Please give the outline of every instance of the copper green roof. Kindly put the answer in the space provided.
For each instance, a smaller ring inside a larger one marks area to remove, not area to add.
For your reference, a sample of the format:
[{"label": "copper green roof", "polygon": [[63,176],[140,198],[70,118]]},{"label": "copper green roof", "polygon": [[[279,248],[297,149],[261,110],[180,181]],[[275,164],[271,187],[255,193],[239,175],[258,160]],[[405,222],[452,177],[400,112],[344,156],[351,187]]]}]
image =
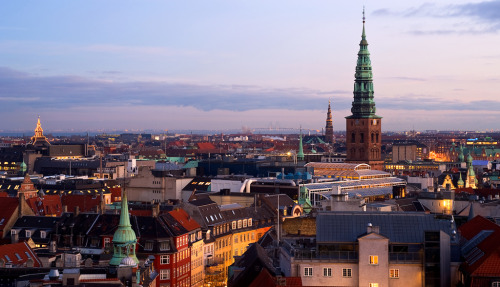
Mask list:
[{"label": "copper green roof", "polygon": [[360,45],[355,73],[354,98],[351,109],[352,115],[346,118],[382,118],[375,114],[376,109],[375,107],[373,83],[373,77],[370,56],[368,49],[368,43],[366,39],[364,11],[363,12],[363,23],[362,38],[359,45]]},{"label": "copper green roof", "polygon": [[128,210],[128,204],[127,195],[125,190],[123,190],[122,195],[121,208],[120,219],[118,227],[114,234],[112,242],[113,242],[114,250],[113,256],[109,263],[110,265],[115,266],[119,266],[124,258],[129,257],[133,259],[137,264],[139,261],[135,254],[135,250],[137,239],[135,232],[134,232],[130,223],[130,216]]}]

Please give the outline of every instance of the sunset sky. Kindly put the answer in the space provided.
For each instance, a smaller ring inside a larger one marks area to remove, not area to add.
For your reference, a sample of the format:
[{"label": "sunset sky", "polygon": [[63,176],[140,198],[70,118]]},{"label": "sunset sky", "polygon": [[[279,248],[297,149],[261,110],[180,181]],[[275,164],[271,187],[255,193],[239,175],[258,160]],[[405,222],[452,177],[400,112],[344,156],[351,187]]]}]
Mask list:
[{"label": "sunset sky", "polygon": [[324,127],[328,100],[332,101],[334,130],[345,130],[345,116],[350,115],[355,68],[362,27],[362,8],[366,6],[366,31],[373,68],[377,114],[383,117],[383,130],[500,130],[500,1],[473,1],[447,0],[430,2],[382,0],[376,1],[287,0],[217,1],[128,1],[120,0],[50,1],[4,1],[0,10],[0,130],[33,130],[39,114],[45,131],[117,129],[225,129],[281,127],[291,128],[320,129]]}]

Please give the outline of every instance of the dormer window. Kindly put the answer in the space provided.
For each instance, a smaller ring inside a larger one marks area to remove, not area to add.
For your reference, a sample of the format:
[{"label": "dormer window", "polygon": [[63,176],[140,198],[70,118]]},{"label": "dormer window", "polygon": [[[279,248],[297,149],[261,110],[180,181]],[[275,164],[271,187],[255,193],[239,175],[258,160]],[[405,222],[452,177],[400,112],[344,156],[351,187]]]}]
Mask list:
[{"label": "dormer window", "polygon": [[30,238],[31,236],[31,231],[27,230],[25,231],[26,237],[26,238]]},{"label": "dormer window", "polygon": [[249,218],[248,221],[248,226],[252,226],[252,218]]},{"label": "dormer window", "polygon": [[42,238],[46,238],[46,231],[40,231],[40,237]]}]

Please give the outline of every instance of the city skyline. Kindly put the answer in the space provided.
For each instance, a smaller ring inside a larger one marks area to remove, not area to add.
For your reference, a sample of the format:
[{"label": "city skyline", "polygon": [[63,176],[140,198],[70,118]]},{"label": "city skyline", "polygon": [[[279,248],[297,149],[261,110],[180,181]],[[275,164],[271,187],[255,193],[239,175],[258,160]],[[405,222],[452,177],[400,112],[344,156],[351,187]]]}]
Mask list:
[{"label": "city skyline", "polygon": [[[347,4],[330,1],[222,2],[143,2],[140,6],[116,1],[99,2],[85,1],[67,3],[59,1],[44,3],[34,1],[29,4],[10,2],[5,5],[0,23],[0,74],[1,130],[30,130],[40,114],[45,130],[152,129],[186,130],[258,128],[268,127],[270,123],[289,128],[302,126],[307,129],[324,128],[328,102],[331,98],[334,131],[345,130],[345,117],[350,115],[355,65],[361,37],[362,1]],[[500,54],[493,49],[499,42],[500,17],[495,13],[500,7],[500,1],[441,1],[439,5],[420,1],[367,3],[366,33],[373,67],[376,113],[384,118],[384,131],[414,130],[498,130],[495,122],[500,116],[500,103],[496,94],[500,81],[496,67],[500,62]]]}]

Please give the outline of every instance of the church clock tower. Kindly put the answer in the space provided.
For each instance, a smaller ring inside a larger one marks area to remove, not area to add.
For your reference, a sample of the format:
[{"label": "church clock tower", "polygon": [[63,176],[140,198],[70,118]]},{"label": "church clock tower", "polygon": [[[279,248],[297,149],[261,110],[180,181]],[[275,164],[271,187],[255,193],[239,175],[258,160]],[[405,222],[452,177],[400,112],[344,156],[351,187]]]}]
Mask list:
[{"label": "church clock tower", "polygon": [[375,114],[376,109],[374,99],[373,80],[372,69],[365,31],[365,19],[363,10],[363,27],[355,74],[354,93],[354,98],[351,109],[352,115],[346,117],[346,142],[347,152],[346,163],[365,163],[371,165],[372,169],[383,170],[383,162],[381,158],[381,117]]}]

